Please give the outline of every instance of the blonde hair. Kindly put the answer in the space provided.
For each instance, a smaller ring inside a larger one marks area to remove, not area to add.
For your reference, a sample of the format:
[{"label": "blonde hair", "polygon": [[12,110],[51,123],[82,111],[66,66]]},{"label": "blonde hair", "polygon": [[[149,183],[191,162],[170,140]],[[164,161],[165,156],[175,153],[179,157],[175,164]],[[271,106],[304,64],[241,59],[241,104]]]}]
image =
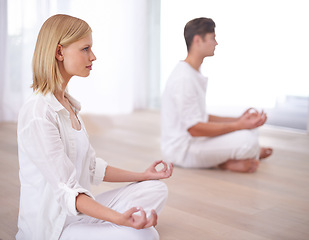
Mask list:
[{"label": "blonde hair", "polygon": [[33,57],[32,68],[33,66],[33,82],[32,86],[33,90],[42,93],[42,94],[53,93],[61,88],[63,80],[59,70],[58,63],[56,57],[56,51],[59,44],[65,47],[87,36],[92,31],[89,25],[83,20],[68,15],[58,14],[47,19],[42,26],[38,36]]}]

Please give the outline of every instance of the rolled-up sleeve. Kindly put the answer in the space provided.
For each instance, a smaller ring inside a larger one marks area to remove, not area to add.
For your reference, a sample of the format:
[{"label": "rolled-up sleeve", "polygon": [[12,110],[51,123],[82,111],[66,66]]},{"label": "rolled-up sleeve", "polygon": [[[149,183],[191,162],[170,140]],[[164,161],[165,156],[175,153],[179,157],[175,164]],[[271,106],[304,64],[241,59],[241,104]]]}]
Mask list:
[{"label": "rolled-up sleeve", "polygon": [[70,215],[78,215],[79,213],[76,208],[76,198],[79,194],[83,193],[94,199],[94,198],[90,192],[81,187],[76,186],[72,187],[67,185],[68,184],[60,183],[58,185],[58,191],[60,191],[59,196],[62,196],[62,202],[66,203],[63,205],[67,206],[66,211],[67,214]]},{"label": "rolled-up sleeve", "polygon": [[100,184],[102,182],[104,178],[107,165],[107,162],[100,158],[96,158],[95,164],[96,164],[95,170],[93,176],[92,183],[98,185],[96,184]]},{"label": "rolled-up sleeve", "polygon": [[108,165],[106,161],[101,158],[96,157],[95,152],[91,145],[90,146],[88,155],[90,158],[90,164],[89,168],[90,174],[90,179],[91,183],[96,185],[100,184],[103,180],[104,178],[107,165]]}]

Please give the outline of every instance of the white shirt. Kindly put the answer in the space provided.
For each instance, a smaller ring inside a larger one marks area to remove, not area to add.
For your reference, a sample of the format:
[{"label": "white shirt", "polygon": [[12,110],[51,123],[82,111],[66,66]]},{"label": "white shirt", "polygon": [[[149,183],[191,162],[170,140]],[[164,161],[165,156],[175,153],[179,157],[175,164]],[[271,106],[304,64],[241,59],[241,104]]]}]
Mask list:
[{"label": "white shirt", "polygon": [[[80,179],[81,176],[84,171],[82,170],[86,168],[85,167],[84,164],[88,164],[84,161],[86,157],[89,147],[89,140],[86,131],[82,127],[81,130],[75,130],[73,131],[76,144],[76,160],[74,163],[76,170],[77,179]],[[82,218],[82,214],[75,216],[67,216],[65,221],[64,228],[68,226],[70,223],[75,222]]]},{"label": "white shirt", "polygon": [[[62,231],[67,216],[72,216],[80,214],[76,209],[76,196],[80,193],[84,193],[93,198],[90,192],[90,183],[99,184],[103,180],[107,163],[102,159],[95,157],[95,153],[88,141],[87,146],[87,153],[82,163],[78,163],[75,134],[70,120],[69,113],[58,101],[53,94],[42,95],[34,93],[21,109],[19,114],[17,134],[18,140],[18,151],[20,168],[19,175],[21,184],[20,199],[20,205],[18,223],[18,232],[15,239],[32,240],[58,239]],[[77,116],[80,109],[80,104],[66,93],[66,96],[77,112]],[[77,175],[76,164],[81,164],[83,167]],[[84,125],[79,117],[83,131],[85,132]]]},{"label": "white shirt", "polygon": [[205,100],[207,83],[208,79],[201,74],[184,61],[180,61],[169,77],[164,91],[162,96],[161,119],[161,148],[163,156],[165,160],[177,164],[183,161],[191,140],[192,136],[189,134],[188,129],[200,122],[204,122],[208,121],[208,116],[206,113],[206,109]]}]

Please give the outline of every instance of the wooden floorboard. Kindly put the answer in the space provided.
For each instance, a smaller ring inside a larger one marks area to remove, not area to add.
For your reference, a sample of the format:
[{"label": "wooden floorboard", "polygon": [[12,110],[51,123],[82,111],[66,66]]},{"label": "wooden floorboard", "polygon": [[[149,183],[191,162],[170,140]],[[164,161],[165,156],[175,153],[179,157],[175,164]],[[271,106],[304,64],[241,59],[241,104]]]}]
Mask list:
[{"label": "wooden floorboard", "polygon": [[[309,240],[309,135],[297,132],[275,129],[265,126],[260,129],[260,144],[274,147],[274,155],[262,162],[257,172],[253,174],[241,174],[222,171],[215,169],[189,169],[175,168],[173,177],[164,181],[169,186],[169,197],[167,203],[160,216],[157,228],[162,240],[251,240]],[[132,170],[141,171],[148,167],[154,160],[161,159],[160,146],[160,119],[159,112],[153,111],[143,111],[130,114],[109,116],[82,115],[89,134],[90,140],[98,155],[106,160],[112,165]],[[0,240],[7,240],[14,239],[17,229],[17,222],[19,195],[18,162],[15,123],[0,123],[0,186],[2,190],[0,194]],[[124,185],[120,184],[103,183],[92,189],[95,194]]]}]

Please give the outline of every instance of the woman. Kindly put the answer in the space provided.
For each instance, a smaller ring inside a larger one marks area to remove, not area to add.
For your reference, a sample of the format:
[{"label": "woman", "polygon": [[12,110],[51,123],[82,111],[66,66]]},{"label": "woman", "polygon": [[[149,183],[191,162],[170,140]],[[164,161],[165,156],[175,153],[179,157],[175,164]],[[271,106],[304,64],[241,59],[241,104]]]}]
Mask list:
[{"label": "woman", "polygon": [[[66,92],[66,87],[72,76],[88,77],[92,68],[92,63],[96,58],[92,51],[92,30],[85,21],[66,15],[55,15],[46,20],[39,33],[33,58],[33,94],[20,110],[18,122],[18,145],[21,189],[17,239],[29,240],[38,239],[110,239],[159,239],[158,234],[154,228],[157,221],[157,214],[162,208],[167,198],[167,188],[165,184],[156,180],[170,177],[173,170],[173,165],[168,166],[164,161],[155,161],[144,173],[139,173],[123,170],[110,166],[102,159],[95,157],[95,153],[89,142],[84,125],[79,115],[80,104]],[[102,181],[117,182],[135,182],[125,187],[104,193],[94,198],[90,192],[90,183],[98,184]],[[155,169],[160,163],[164,166],[160,172]]]}]

